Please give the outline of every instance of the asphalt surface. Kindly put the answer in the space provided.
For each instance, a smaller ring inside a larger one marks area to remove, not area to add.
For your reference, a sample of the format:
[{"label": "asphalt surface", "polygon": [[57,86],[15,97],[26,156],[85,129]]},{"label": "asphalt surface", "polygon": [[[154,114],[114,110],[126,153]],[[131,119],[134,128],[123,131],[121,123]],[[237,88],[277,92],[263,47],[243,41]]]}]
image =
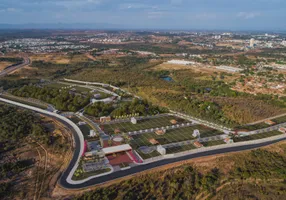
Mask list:
[{"label": "asphalt surface", "polygon": [[18,65],[13,66],[9,67],[4,70],[0,72],[0,77],[3,77],[12,72],[18,69],[30,64],[30,59],[27,57],[22,58],[24,59],[24,62]]},{"label": "asphalt surface", "polygon": [[274,141],[264,142],[265,143],[247,145],[236,147],[232,147],[204,152],[196,153],[180,157],[162,160],[151,163],[130,168],[130,169],[122,171],[114,172],[108,175],[103,176],[92,179],[81,184],[75,184],[77,185],[70,184],[66,181],[69,174],[71,170],[75,164],[77,159],[79,155],[80,144],[78,135],[67,123],[62,121],[66,125],[73,131],[74,139],[76,144],[73,157],[69,165],[65,171],[60,178],[59,181],[60,186],[67,189],[79,189],[88,187],[101,184],[121,178],[126,176],[133,175],[139,172],[144,172],[142,171],[148,170],[168,164],[195,158],[207,156],[232,152],[236,152],[241,151],[253,149],[265,146],[276,143],[281,141],[286,140],[285,138],[279,139]]}]

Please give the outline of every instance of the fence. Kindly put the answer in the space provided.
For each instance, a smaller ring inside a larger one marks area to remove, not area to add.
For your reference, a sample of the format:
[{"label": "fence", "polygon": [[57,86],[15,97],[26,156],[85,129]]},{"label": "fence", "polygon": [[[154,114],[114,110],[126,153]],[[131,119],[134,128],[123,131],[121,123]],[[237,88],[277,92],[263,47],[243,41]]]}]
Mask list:
[{"label": "fence", "polygon": [[240,142],[227,144],[217,145],[218,146],[205,147],[197,149],[190,150],[173,154],[173,156],[171,155],[152,157],[154,158],[145,159],[144,162],[146,164],[153,162],[159,161],[159,160],[171,158],[184,156],[197,153],[205,152],[213,150],[225,149],[226,148],[232,147],[236,147],[248,145],[257,144],[261,144],[261,143],[273,141],[281,139],[286,139],[286,134],[282,134],[284,135],[280,135],[262,139],[250,141]]}]

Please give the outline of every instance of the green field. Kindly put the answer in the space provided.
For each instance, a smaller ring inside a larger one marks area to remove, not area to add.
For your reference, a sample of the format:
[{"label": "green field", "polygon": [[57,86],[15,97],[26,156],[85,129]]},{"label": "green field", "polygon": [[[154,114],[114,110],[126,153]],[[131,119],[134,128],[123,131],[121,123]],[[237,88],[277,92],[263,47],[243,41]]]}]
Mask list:
[{"label": "green field", "polygon": [[237,129],[251,131],[261,129],[270,127],[271,126],[263,122],[260,123],[251,125],[248,125],[237,127]]},{"label": "green field", "polygon": [[219,135],[223,134],[223,132],[199,125],[195,125],[195,126],[186,127],[169,130],[163,135],[159,136],[157,134],[153,133],[145,133],[133,136],[133,140],[131,140],[131,146],[134,148],[138,148],[141,146],[149,146],[153,145],[149,142],[149,139],[153,138],[157,140],[160,144],[168,144],[176,142],[180,142],[188,140],[192,140],[195,139],[192,135],[194,130],[197,129],[200,131],[201,137],[207,137],[212,136]]},{"label": "green field", "polygon": [[201,142],[201,145],[202,143],[204,147],[216,146],[217,145],[225,144],[226,143],[222,140],[217,140],[215,141]]},{"label": "green field", "polygon": [[167,148],[166,151],[167,154],[171,154],[181,152],[190,150],[195,149],[197,148],[192,144],[188,144],[190,145],[186,145],[175,147]]},{"label": "green field", "polygon": [[[79,127],[83,134],[85,139],[87,139],[90,133],[90,129],[91,130],[93,129],[87,124],[83,125],[76,125]],[[82,121],[84,120],[80,120],[78,117],[74,116],[71,118],[69,119],[74,122],[76,124],[81,121]]]},{"label": "green field", "polygon": [[261,139],[269,137],[283,134],[282,132],[278,131],[272,131],[270,132],[262,133],[250,135],[249,136],[239,137],[234,138],[234,142],[238,142],[247,141]]},{"label": "green field", "polygon": [[1,95],[1,97],[6,99],[9,100],[13,101],[27,105],[33,106],[39,108],[44,109],[48,109],[46,108],[48,107],[43,104],[38,103],[34,102],[32,102],[29,100],[28,99],[26,100],[22,98],[14,97],[13,96]]},{"label": "green field", "polygon": [[140,158],[146,159],[153,158],[151,157],[156,157],[161,155],[158,151],[154,150],[153,152],[146,154],[143,153],[139,150],[137,150],[137,153],[142,157]]},{"label": "green field", "polygon": [[124,122],[112,124],[109,124],[103,125],[104,132],[111,134],[113,134],[115,129],[119,129],[122,132],[128,132],[142,130],[153,128],[159,128],[172,125],[170,121],[170,120],[174,119],[177,120],[178,123],[187,123],[187,121],[183,119],[175,117],[176,116],[162,116],[162,117],[147,119],[138,120],[137,123],[138,124],[133,124],[130,122]]},{"label": "green field", "polygon": [[84,172],[79,176],[77,176],[73,175],[72,180],[82,180],[89,177],[97,175],[111,171],[111,169],[109,168],[104,168],[106,169],[102,169],[91,172]]},{"label": "green field", "polygon": [[61,89],[62,87],[66,87],[69,85],[58,83],[54,82],[56,83],[51,83],[45,86],[52,88],[59,89]]},{"label": "green field", "polygon": [[[266,128],[271,127],[271,125],[269,125],[263,122],[262,122],[260,123],[259,123],[252,125],[247,126],[247,125],[239,127],[236,128],[238,129],[244,129],[250,131]],[[276,118],[270,120],[274,122],[277,124],[285,123],[286,121],[286,116],[283,116],[281,117]]]},{"label": "green field", "polygon": [[284,117],[280,117],[278,118],[272,119],[272,121],[278,124],[286,122],[286,116],[282,116]]},{"label": "green field", "polygon": [[[81,85],[76,84],[76,86],[69,88],[68,89],[70,90],[74,88],[76,93],[87,94],[91,94],[92,89],[83,87],[79,86]],[[67,87],[74,84],[66,85],[68,84],[58,83],[50,83],[52,84],[48,84],[47,87],[58,89],[60,89],[64,87]],[[95,93],[97,93],[101,95],[102,96],[98,99],[102,99],[107,98],[112,96],[110,95],[100,91],[96,91]]]}]

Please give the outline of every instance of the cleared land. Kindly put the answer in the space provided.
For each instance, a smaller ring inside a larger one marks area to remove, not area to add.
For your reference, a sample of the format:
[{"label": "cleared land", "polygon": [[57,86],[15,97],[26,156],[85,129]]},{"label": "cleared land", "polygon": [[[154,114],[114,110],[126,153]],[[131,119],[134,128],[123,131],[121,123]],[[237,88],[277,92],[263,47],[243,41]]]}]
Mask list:
[{"label": "cleared land", "polygon": [[133,140],[131,140],[131,146],[134,148],[138,148],[141,146],[152,146],[152,144],[148,141],[153,138],[158,141],[161,145],[190,140],[194,140],[195,139],[192,135],[194,130],[198,129],[200,132],[201,137],[207,137],[211,136],[220,135],[224,133],[210,128],[209,128],[199,125],[195,125],[195,126],[179,128],[171,130],[168,130],[164,135],[160,135],[160,136],[154,133],[145,133],[133,136]]},{"label": "cleared land", "polygon": [[201,142],[201,145],[202,143],[204,147],[214,146],[224,144],[226,143],[222,140],[217,140],[215,141]]},{"label": "cleared land", "polygon": [[247,141],[261,139],[274,136],[283,134],[282,132],[278,131],[273,131],[269,132],[256,134],[251,135],[242,137],[234,138],[234,141],[237,142]]},{"label": "cleared land", "polygon": [[103,125],[103,128],[104,132],[111,134],[113,134],[115,129],[119,129],[121,133],[122,132],[128,132],[141,130],[153,128],[159,128],[167,126],[171,126],[173,124],[169,121],[173,119],[174,119],[178,122],[176,123],[186,123],[187,121],[183,119],[173,116],[164,116],[162,117],[152,118],[139,120],[138,119],[137,124],[133,124],[130,122],[124,122],[120,123],[110,124]]},{"label": "cleared land", "polygon": [[4,62],[0,62],[0,71],[4,70],[5,68],[13,64],[16,64],[11,62],[6,62],[2,61]]},{"label": "cleared land", "polygon": [[68,64],[73,63],[86,62],[90,59],[82,55],[74,55],[56,54],[52,53],[50,54],[42,54],[34,55],[30,57],[32,61],[40,61],[49,62],[57,64]]}]

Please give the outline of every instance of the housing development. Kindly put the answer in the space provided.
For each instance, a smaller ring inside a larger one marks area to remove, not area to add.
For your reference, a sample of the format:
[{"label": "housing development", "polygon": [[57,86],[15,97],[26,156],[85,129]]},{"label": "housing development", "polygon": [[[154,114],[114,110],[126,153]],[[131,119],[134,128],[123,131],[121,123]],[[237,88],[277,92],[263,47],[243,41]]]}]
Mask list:
[{"label": "housing development", "polygon": [[[121,188],[135,177],[142,177],[145,183],[152,179],[152,174],[166,173],[167,179],[185,174],[198,174],[190,178],[197,185],[194,194],[203,196],[214,195],[215,190],[224,183],[242,184],[240,180],[249,180],[255,177],[260,180],[261,176],[265,172],[262,165],[255,169],[251,160],[256,159],[260,153],[269,158],[261,161],[275,172],[275,180],[280,180],[286,170],[270,164],[264,160],[276,159],[285,167],[285,157],[279,153],[285,151],[286,127],[286,54],[285,47],[286,35],[281,33],[251,32],[140,31],[93,31],[43,30],[38,33],[26,32],[23,37],[17,37],[17,31],[7,35],[1,33],[0,54],[0,125],[1,167],[2,173],[0,194],[10,190],[8,197],[21,186],[25,192],[16,195],[19,199],[66,198],[89,198],[81,193],[94,187],[102,196],[100,187],[108,188],[112,187]],[[269,145],[276,148],[275,153],[264,149]],[[157,199],[146,195],[143,199]],[[111,194],[106,194],[108,199],[113,199]],[[181,199],[188,199],[183,193]],[[212,162],[216,162],[215,166],[210,166]],[[188,162],[193,162],[190,169]],[[254,156],[247,160],[250,154]],[[202,171],[195,171],[201,167]],[[121,181],[123,185],[116,185]],[[98,195],[92,193],[86,195]]]}]

